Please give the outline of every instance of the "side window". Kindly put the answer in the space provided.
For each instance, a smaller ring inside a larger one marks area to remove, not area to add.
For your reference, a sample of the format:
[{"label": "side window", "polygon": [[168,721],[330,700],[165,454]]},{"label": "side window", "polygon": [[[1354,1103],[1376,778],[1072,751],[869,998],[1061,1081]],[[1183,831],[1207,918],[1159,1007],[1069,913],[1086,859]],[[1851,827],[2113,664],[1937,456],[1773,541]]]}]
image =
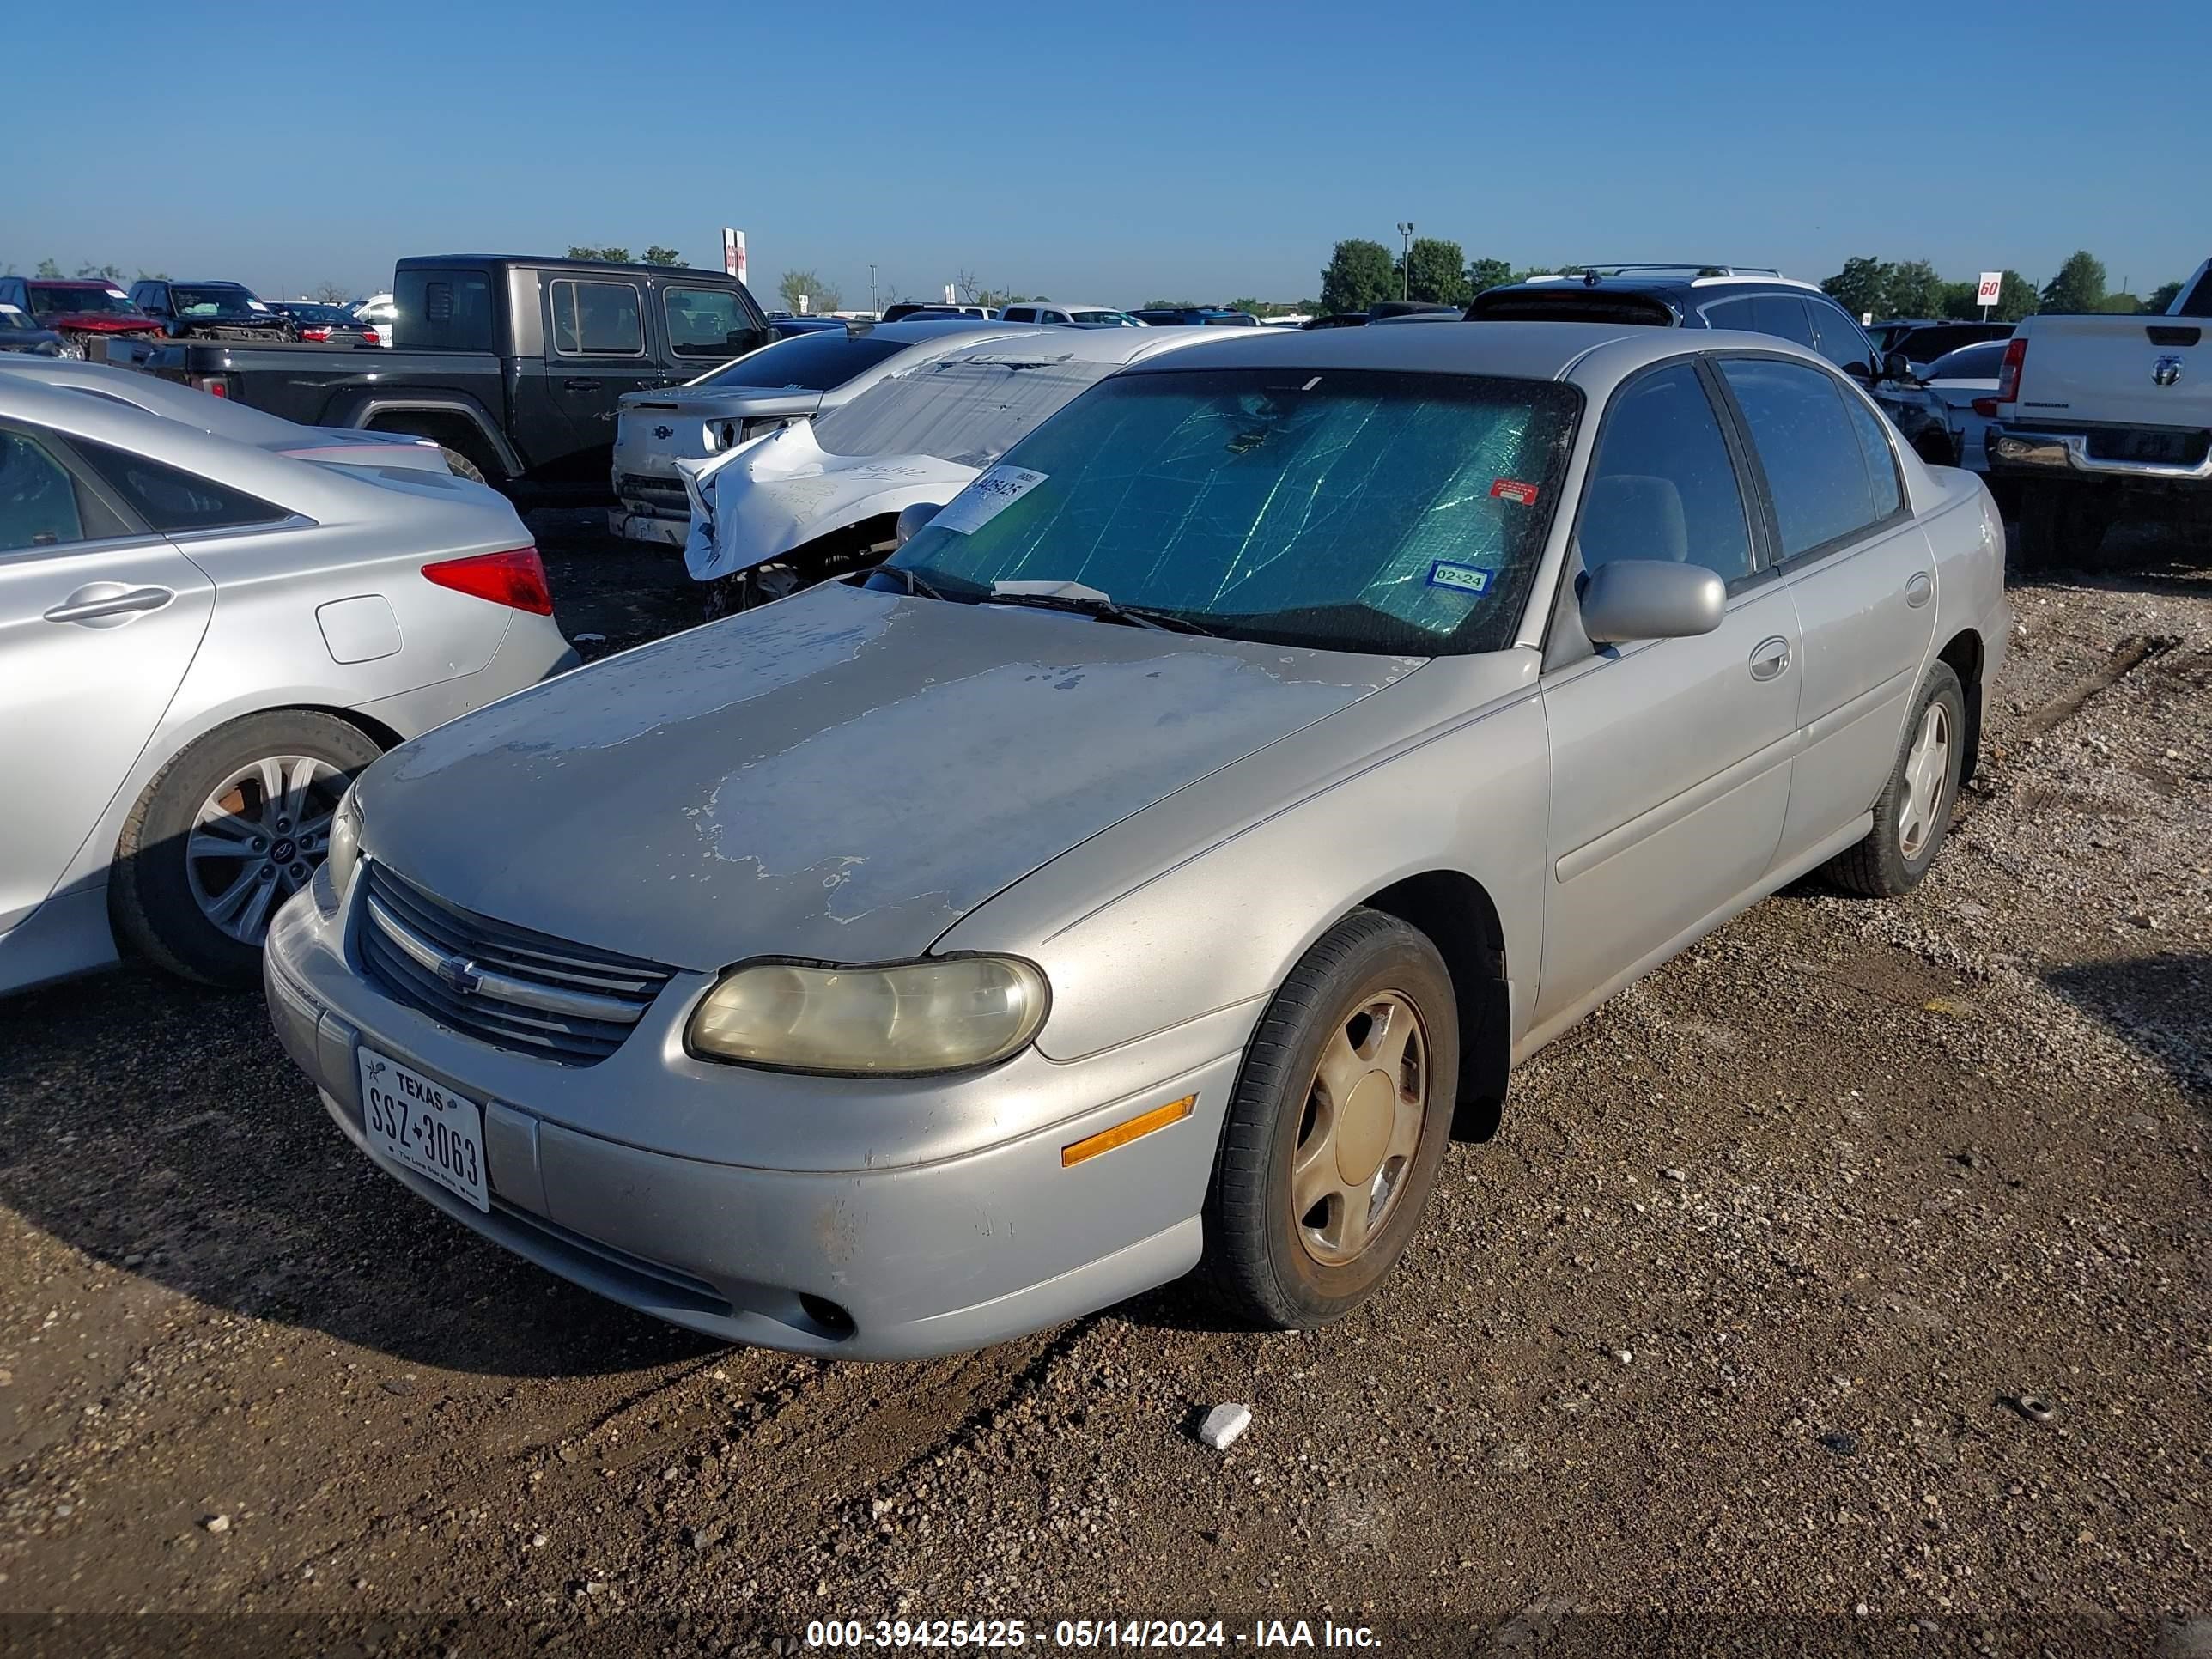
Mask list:
[{"label": "side window", "polygon": [[88,539],[84,514],[81,510],[75,481],[57,457],[35,438],[17,431],[0,430],[0,554],[60,546]]},{"label": "side window", "polygon": [[290,516],[289,510],[220,483],[121,449],[76,439],[72,443],[87,463],[153,528],[166,532],[244,527],[280,521]]},{"label": "side window", "polygon": [[1781,537],[1783,557],[1795,557],[1851,536],[1887,516],[1896,505],[1894,467],[1892,464],[1887,503],[1878,503],[1864,447],[1848,405],[1853,403],[1825,370],[1770,359],[1729,359],[1719,365],[1746,420],[1768,483]]},{"label": "side window", "polygon": [[1828,361],[1847,372],[1868,373],[1879,359],[1863,331],[1838,307],[1823,301],[1807,301],[1820,335],[1815,348]]},{"label": "side window", "polygon": [[385,325],[397,333],[404,319],[406,347],[488,351],[496,349],[491,281],[488,273],[480,270],[422,269],[403,270],[396,276],[392,321]]},{"label": "side window", "polygon": [[1877,523],[1897,513],[1905,503],[1898,466],[1890,441],[1887,422],[1868,408],[1863,400],[1838,387],[1838,395],[1841,398],[1860,444],[1868,473],[1871,507]]},{"label": "side window", "polygon": [[1731,581],[1750,574],[1752,553],[1743,498],[1718,418],[1693,367],[1685,362],[1656,371],[1632,382],[1618,398],[1607,415],[1578,520],[1577,538],[1586,569],[1617,559],[1663,560],[1702,564]]},{"label": "side window", "polygon": [[1027,307],[1008,307],[1003,313],[1002,320],[1024,322],[1034,321],[1036,315],[1034,309]]},{"label": "side window", "polygon": [[1794,295],[1769,294],[1755,296],[1751,303],[1754,326],[1759,331],[1778,336],[1812,349],[1816,343],[1804,302]]},{"label": "side window", "polygon": [[1753,317],[1752,298],[1743,297],[1705,307],[1703,313],[1710,327],[1719,329],[1736,329],[1758,331],[1758,325]]},{"label": "side window", "polygon": [[753,339],[752,324],[734,291],[672,287],[662,291],[671,351],[676,356],[723,360],[741,350]]},{"label": "side window", "polygon": [[641,356],[644,348],[639,290],[633,283],[597,281],[556,280],[549,284],[556,351],[568,356]]}]

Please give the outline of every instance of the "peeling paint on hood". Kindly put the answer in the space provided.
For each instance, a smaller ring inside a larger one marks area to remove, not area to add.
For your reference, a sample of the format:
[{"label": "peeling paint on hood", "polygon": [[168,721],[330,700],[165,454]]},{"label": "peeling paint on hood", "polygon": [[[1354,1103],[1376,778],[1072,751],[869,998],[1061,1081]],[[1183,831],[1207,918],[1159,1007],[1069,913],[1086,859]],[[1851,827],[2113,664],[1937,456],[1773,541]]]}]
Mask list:
[{"label": "peeling paint on hood", "polygon": [[938,601],[828,584],[550,681],[426,735],[373,767],[361,783],[365,852],[445,898],[497,919],[615,951],[703,970],[763,953],[857,963],[921,955],[960,916],[1057,855],[1201,776],[1395,681],[1419,660],[1322,653],[1111,625],[1070,616]]}]

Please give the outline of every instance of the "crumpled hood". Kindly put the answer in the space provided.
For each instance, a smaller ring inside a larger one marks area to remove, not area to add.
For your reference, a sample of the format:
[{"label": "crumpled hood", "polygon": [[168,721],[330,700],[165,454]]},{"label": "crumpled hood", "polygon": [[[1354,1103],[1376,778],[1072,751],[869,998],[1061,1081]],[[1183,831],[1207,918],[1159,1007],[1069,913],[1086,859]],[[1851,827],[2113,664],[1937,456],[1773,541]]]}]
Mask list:
[{"label": "crumpled hood", "polygon": [[1198,778],[1402,678],[1419,659],[1320,653],[1099,623],[1082,617],[939,601],[828,584],[545,683],[416,739],[371,768],[361,784],[365,853],[448,901],[518,926],[673,965],[706,970],[763,953],[849,963],[920,956],[959,917],[1056,856]]},{"label": "crumpled hood", "polygon": [[793,425],[704,461],[678,459],[693,513],[685,549],[686,567],[695,580],[708,581],[765,562],[830,532],[922,501],[947,502],[982,471],[925,454],[846,456],[823,451],[811,427]]}]

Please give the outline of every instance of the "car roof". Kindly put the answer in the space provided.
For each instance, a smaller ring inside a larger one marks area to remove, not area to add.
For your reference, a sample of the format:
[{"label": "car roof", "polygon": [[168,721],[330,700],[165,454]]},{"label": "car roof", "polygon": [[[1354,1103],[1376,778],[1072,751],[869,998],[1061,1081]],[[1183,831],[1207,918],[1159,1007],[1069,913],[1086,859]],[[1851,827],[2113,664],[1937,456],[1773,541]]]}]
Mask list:
[{"label": "car roof", "polygon": [[1009,301],[1009,307],[1024,307],[1065,311],[1090,310],[1121,312],[1122,308],[1095,302],[1040,300],[1031,301]]},{"label": "car roof", "polygon": [[1194,349],[1194,342],[1218,337],[1224,331],[1196,325],[1098,330],[1026,327],[1018,325],[1018,337],[981,342],[944,355],[940,363],[981,358],[1015,358],[1038,362],[1082,362],[1131,364],[1163,351]]},{"label": "car roof", "polygon": [[1448,374],[1607,385],[1646,364],[1686,355],[1727,349],[1790,356],[1829,368],[1817,354],[1778,337],[1736,330],[1698,330],[1693,335],[1640,325],[1498,320],[1455,326],[1378,326],[1323,330],[1202,330],[1205,343],[1176,353],[1173,362],[1152,367],[1172,370],[1279,367],[1325,371],[1332,368]]},{"label": "car roof", "polygon": [[398,261],[394,270],[459,265],[498,264],[613,271],[631,275],[641,273],[671,277],[709,278],[720,282],[734,281],[723,270],[678,265],[653,265],[640,261],[621,262],[571,258],[552,254],[477,253],[410,256]]},{"label": "car roof", "polygon": [[94,289],[104,291],[119,287],[120,281],[101,278],[58,278],[33,276],[18,277],[25,283],[51,288]]},{"label": "car roof", "polygon": [[[926,343],[971,335],[981,338],[1010,332],[1006,325],[986,318],[944,316],[932,317],[909,316],[894,322],[872,325],[863,323],[854,325],[861,337],[917,343]],[[1018,323],[1011,331],[1026,331]]]}]

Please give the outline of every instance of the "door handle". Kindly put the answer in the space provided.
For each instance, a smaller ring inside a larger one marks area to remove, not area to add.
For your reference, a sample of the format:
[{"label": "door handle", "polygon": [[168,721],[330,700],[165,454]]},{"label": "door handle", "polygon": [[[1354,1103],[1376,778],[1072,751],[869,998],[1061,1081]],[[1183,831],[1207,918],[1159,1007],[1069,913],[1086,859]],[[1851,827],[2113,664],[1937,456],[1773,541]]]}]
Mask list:
[{"label": "door handle", "polygon": [[175,598],[174,591],[165,587],[150,586],[108,593],[96,592],[91,588],[81,589],[63,604],[43,612],[43,618],[51,623],[89,624],[163,608]]},{"label": "door handle", "polygon": [[599,389],[603,383],[594,379],[584,378],[570,378],[563,381],[564,389],[572,392],[589,392]]},{"label": "door handle", "polygon": [[1775,679],[1786,671],[1791,659],[1787,640],[1776,636],[1761,641],[1753,650],[1750,662],[1750,671],[1753,679],[1763,682]]},{"label": "door handle", "polygon": [[1905,597],[1909,606],[1914,608],[1923,607],[1933,596],[1933,580],[1928,573],[1920,572],[1910,578],[1905,587]]}]

